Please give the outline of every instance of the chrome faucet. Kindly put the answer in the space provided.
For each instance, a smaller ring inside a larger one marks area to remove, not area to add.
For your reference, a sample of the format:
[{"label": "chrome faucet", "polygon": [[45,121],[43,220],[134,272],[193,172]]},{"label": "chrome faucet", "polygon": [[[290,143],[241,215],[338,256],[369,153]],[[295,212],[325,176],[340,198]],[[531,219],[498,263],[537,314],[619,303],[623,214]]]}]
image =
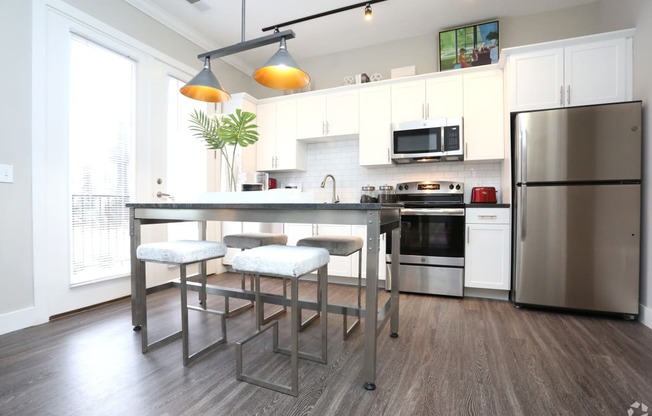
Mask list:
[{"label": "chrome faucet", "polygon": [[336,181],[333,175],[329,174],[327,174],[322,181],[320,186],[321,188],[325,188],[326,181],[330,176],[331,180],[332,178],[333,184],[332,203],[340,203],[339,198],[336,194]]}]

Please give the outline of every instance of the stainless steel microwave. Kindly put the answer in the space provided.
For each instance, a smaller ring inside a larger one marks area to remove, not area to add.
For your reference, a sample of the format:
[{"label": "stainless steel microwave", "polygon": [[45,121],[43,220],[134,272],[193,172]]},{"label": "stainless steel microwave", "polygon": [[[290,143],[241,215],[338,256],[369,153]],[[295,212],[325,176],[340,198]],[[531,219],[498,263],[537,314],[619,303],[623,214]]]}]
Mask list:
[{"label": "stainless steel microwave", "polygon": [[463,144],[463,117],[452,117],[439,119],[423,120],[412,122],[392,123],[392,161],[397,164],[424,162],[449,161],[459,161],[464,159]]}]

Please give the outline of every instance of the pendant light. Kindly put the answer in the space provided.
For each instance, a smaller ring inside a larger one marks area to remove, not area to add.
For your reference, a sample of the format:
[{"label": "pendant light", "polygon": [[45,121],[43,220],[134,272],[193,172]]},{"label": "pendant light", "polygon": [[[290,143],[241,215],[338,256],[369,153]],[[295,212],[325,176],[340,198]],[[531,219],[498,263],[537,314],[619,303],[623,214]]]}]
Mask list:
[{"label": "pendant light", "polygon": [[286,40],[284,36],[280,41],[279,50],[261,67],[256,70],[253,74],[254,79],[260,84],[270,88],[284,90],[289,90],[301,88],[307,85],[310,81],[310,76],[304,71],[299,66],[287,51]]},{"label": "pendant light", "polygon": [[202,70],[184,86],[179,90],[182,94],[190,98],[207,102],[225,102],[230,100],[231,96],[228,92],[226,92],[219,81],[210,69],[210,57],[206,56],[204,59],[204,66]]}]

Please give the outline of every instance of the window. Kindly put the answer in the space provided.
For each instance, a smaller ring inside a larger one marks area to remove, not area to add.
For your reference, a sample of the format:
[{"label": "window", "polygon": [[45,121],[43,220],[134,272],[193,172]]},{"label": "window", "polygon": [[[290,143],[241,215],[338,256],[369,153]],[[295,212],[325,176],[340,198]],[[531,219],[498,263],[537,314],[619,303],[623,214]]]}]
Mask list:
[{"label": "window", "polygon": [[69,184],[71,216],[72,285],[128,275],[130,271],[129,216],[124,204],[130,201],[134,193],[135,113],[135,82],[136,64],[133,60],[77,35],[71,35],[69,125]]}]

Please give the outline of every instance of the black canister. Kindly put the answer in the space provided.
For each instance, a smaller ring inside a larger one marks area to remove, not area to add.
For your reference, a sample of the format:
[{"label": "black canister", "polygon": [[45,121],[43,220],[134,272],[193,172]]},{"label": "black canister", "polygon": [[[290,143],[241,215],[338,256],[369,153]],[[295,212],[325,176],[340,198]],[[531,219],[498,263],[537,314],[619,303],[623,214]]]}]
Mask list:
[{"label": "black canister", "polygon": [[363,186],[360,201],[362,203],[377,203],[378,199],[376,195],[375,187],[373,186]]},{"label": "black canister", "polygon": [[380,203],[393,203],[397,202],[397,198],[392,186],[390,185],[379,186],[378,199]]}]

